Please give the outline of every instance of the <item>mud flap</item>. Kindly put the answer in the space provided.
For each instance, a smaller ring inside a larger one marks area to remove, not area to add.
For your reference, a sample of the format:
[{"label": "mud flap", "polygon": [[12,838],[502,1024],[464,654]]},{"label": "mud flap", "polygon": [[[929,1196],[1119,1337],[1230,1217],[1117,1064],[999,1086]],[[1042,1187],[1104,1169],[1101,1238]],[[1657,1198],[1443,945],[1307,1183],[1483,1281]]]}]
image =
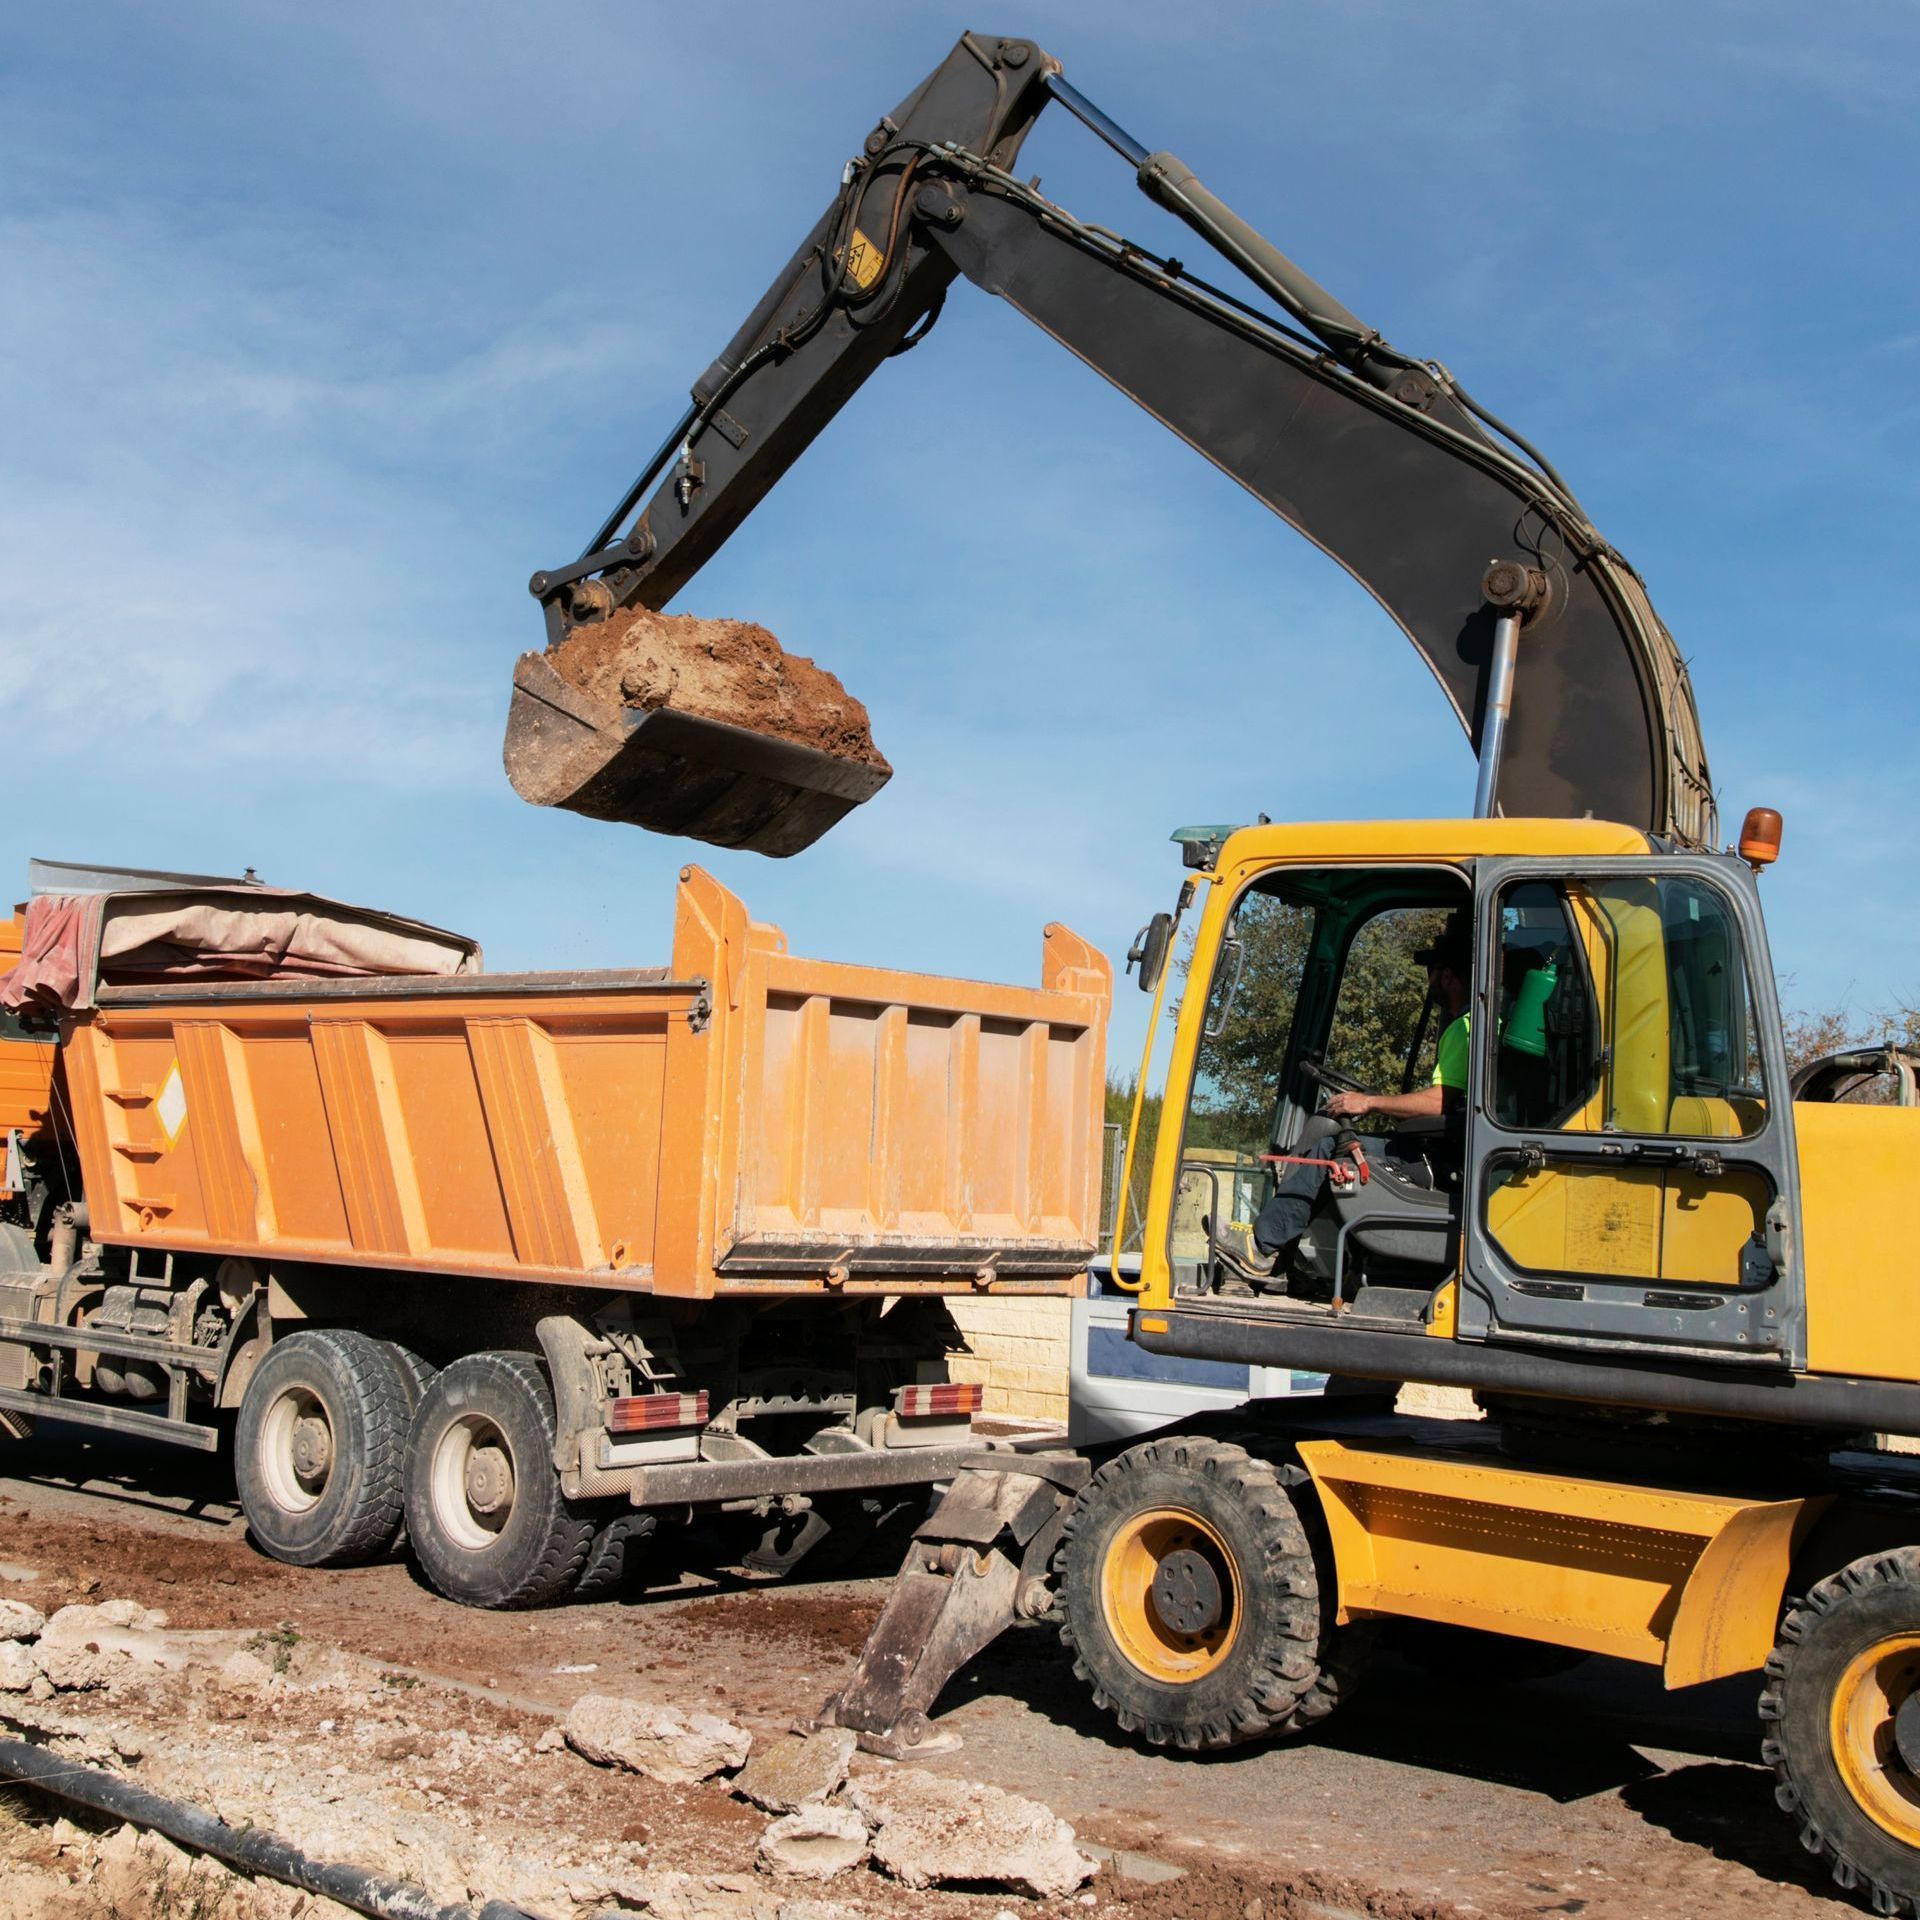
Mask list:
[{"label": "mud flap", "polygon": [[927,1713],[952,1675],[1019,1619],[1039,1617],[1051,1607],[1048,1570],[1072,1498],[1089,1477],[1089,1463],[1078,1456],[1053,1453],[961,1471],[934,1512],[922,1524],[852,1674],[813,1724],[853,1729],[864,1749],[893,1759],[953,1749],[960,1739],[932,1729]]}]

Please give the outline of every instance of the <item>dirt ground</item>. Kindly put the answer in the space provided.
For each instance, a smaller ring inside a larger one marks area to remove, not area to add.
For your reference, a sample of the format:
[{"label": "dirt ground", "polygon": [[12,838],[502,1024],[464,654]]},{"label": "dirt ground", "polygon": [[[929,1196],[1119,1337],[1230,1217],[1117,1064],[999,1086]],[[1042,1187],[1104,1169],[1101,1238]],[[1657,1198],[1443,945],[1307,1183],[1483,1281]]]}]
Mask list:
[{"label": "dirt ground", "polygon": [[546,656],[554,669],[582,691],[604,702],[645,710],[670,707],[818,748],[842,758],[885,767],[887,763],[873,742],[867,709],[835,676],[805,656],[788,654],[765,628],[749,622],[700,618],[633,609],[576,629]]},{"label": "dirt ground", "polygon": [[[1384,1920],[1742,1916],[1836,1920],[1850,1910],[1798,1847],[1757,1758],[1752,1684],[1742,1681],[1666,1696],[1653,1673],[1596,1658],[1557,1679],[1490,1692],[1383,1658],[1367,1692],[1312,1741],[1198,1760],[1138,1749],[1095,1713],[1044,1625],[1013,1631],[954,1680],[939,1710],[965,1747],[930,1767],[1043,1800],[1094,1845],[1121,1850],[1083,1893],[1042,1904],[1004,1893],[915,1893],[866,1868],[819,1887],[756,1874],[753,1853],[765,1820],[716,1783],[669,1789],[536,1744],[573,1700],[589,1690],[728,1715],[763,1746],[824,1701],[850,1664],[882,1599],[882,1580],[754,1586],[721,1565],[724,1548],[697,1533],[669,1534],[621,1600],[527,1615],[472,1613],[437,1598],[400,1562],[338,1573],[281,1567],[251,1549],[221,1463],[50,1429],[0,1453],[0,1594],[42,1609],[119,1597],[166,1611],[171,1627],[224,1635],[285,1669],[263,1692],[232,1685],[212,1669],[105,1694],[65,1694],[31,1709],[156,1791],[279,1828],[310,1848],[418,1877],[443,1899],[489,1897],[560,1872],[662,1916],[920,1914],[1106,1913],[1114,1920],[1268,1920],[1365,1914]],[[0,1795],[0,1912],[27,1914],[15,1894],[59,1849],[51,1808],[17,1793]],[[42,1907],[47,1920],[113,1920],[140,1907]],[[319,1902],[296,1914],[274,1894],[257,1911],[273,1920],[322,1920]],[[67,1833],[67,1863],[104,1843]],[[0,1696],[0,1715],[28,1710],[18,1696]]]}]

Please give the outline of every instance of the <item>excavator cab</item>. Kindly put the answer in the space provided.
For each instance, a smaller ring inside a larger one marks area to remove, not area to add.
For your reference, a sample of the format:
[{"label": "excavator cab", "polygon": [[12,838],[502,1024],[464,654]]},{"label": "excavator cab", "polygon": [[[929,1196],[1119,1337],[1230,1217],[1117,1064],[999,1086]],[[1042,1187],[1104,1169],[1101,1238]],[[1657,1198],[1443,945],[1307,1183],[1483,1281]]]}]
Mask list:
[{"label": "excavator cab", "polygon": [[[1595,822],[1476,822],[1243,829],[1214,852],[1188,974],[1171,1049],[1143,1243],[1145,1297],[1186,1313],[1252,1316],[1316,1332],[1290,1363],[1359,1373],[1398,1362],[1352,1343],[1431,1337],[1645,1356],[1659,1351],[1750,1366],[1806,1363],[1806,1290],[1797,1245],[1795,1124],[1753,876],[1737,858],[1649,850],[1643,836]],[[1469,976],[1458,1004],[1438,1006],[1420,961],[1441,926],[1458,926]],[[1387,1097],[1388,1118],[1334,1100],[1339,1088]],[[1433,1091],[1450,1029],[1456,1045],[1447,1090]]]},{"label": "excavator cab", "polygon": [[1458,876],[1442,871],[1337,868],[1318,871],[1276,870],[1245,889],[1232,909],[1191,1082],[1175,1212],[1176,1291],[1337,1305],[1343,1310],[1416,1319],[1452,1262],[1457,1245],[1464,1116],[1457,1102],[1435,1102],[1432,1114],[1333,1122],[1322,1111],[1331,1095],[1354,1091],[1399,1095],[1433,1087],[1441,1037],[1453,1016],[1436,998],[1426,957],[1450,927],[1464,939],[1466,894]]}]

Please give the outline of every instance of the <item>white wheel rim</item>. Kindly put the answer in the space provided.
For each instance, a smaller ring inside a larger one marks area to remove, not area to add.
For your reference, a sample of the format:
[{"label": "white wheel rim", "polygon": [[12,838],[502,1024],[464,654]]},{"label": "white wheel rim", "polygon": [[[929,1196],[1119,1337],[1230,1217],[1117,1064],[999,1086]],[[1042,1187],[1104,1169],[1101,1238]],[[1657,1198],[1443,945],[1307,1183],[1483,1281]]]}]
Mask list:
[{"label": "white wheel rim", "polygon": [[292,1385],[276,1395],[266,1412],[261,1428],[260,1465],[270,1498],[279,1509],[295,1515],[311,1511],[325,1495],[335,1456],[335,1437],[324,1403],[307,1388]]},{"label": "white wheel rim", "polygon": [[[480,1414],[466,1414],[451,1421],[435,1442],[428,1481],[434,1517],[442,1530],[460,1549],[481,1553],[493,1546],[512,1514],[518,1473],[507,1439],[494,1422]],[[506,1475],[504,1497],[476,1504],[476,1480],[482,1493],[498,1479],[494,1456],[504,1456]]]}]

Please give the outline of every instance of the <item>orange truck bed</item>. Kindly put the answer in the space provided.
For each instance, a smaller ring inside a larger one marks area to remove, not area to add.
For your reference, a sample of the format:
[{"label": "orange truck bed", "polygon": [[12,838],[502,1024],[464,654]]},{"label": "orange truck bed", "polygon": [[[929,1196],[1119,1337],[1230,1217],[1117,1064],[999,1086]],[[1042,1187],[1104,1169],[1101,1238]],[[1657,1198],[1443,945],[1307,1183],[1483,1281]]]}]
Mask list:
[{"label": "orange truck bed", "polygon": [[577,1284],[678,1296],[980,1290],[1075,1292],[1098,1237],[1105,1036],[1112,973],[1104,957],[1064,927],[1046,929],[1040,988],[998,986],[801,958],[702,869],[682,870],[670,968],[627,972],[108,988],[63,1026],[63,1050],[94,1237],[103,1242],[244,1257]]}]

